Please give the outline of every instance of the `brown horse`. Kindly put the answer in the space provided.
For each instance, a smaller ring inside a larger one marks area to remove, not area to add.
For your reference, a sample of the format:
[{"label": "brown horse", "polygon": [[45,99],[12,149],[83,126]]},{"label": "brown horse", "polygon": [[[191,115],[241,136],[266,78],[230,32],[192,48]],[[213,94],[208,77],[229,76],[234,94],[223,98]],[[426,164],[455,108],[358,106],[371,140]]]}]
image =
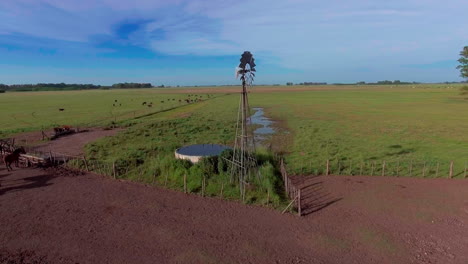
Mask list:
[{"label": "brown horse", "polygon": [[12,153],[5,156],[4,155],[4,160],[6,167],[8,171],[13,170],[13,169],[11,166],[11,165],[14,161],[17,168],[18,166],[19,158],[21,154],[26,154],[26,152],[24,148],[22,147],[13,151]]}]

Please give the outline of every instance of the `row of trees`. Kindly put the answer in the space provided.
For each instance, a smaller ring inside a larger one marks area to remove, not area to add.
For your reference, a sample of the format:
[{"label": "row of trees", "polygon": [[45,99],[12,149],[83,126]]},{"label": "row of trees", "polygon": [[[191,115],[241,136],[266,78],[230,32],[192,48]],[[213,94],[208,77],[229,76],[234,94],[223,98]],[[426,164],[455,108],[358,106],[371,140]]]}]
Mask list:
[{"label": "row of trees", "polygon": [[[120,83],[114,84],[113,83],[112,88],[151,88],[153,87],[151,83],[130,83],[124,82],[126,83]],[[163,85],[162,87],[164,87]]]},{"label": "row of trees", "polygon": [[[4,93],[6,91],[43,91],[66,90],[87,90],[92,89],[129,88],[150,88],[155,87],[150,83],[129,83],[118,83],[111,86],[105,86],[90,84],[77,84],[55,83],[49,83],[27,84],[16,84],[8,85],[0,83],[0,93]],[[159,88],[164,88],[164,85],[160,85]]]},{"label": "row of trees", "polygon": [[16,84],[10,85],[0,84],[0,90],[7,91],[32,91],[53,90],[79,90],[98,89],[103,86],[91,84],[77,84],[55,83],[39,83],[37,84]]},{"label": "row of trees", "polygon": [[[310,85],[308,86],[313,85],[327,85],[327,83],[325,82],[301,82],[303,83],[297,83],[296,85]],[[286,84],[287,86],[291,86],[294,85],[292,82],[287,82]]]}]

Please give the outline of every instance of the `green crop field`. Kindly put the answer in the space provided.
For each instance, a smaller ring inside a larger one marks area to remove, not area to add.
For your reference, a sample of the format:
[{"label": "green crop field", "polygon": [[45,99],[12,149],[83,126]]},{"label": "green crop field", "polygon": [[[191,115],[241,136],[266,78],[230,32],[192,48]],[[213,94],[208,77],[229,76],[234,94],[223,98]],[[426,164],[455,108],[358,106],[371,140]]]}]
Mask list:
[{"label": "green crop field", "polygon": [[[250,95],[251,107],[263,107],[267,116],[274,119],[278,133],[265,145],[285,155],[290,172],[309,174],[323,174],[328,159],[332,174],[354,174],[393,175],[421,177],[447,177],[450,163],[454,161],[454,177],[464,177],[465,163],[468,159],[468,114],[468,101],[459,93],[460,85],[435,85],[375,86],[331,86],[303,87],[259,86],[252,88]],[[100,159],[132,161],[135,169],[155,170],[154,164],[172,156],[175,148],[186,144],[199,143],[211,143],[232,144],[239,97],[235,93],[236,87],[216,88],[109,90],[54,92],[6,93],[0,95],[0,115],[1,133],[5,136],[19,131],[38,130],[64,124],[75,126],[108,126],[112,121],[128,129],[114,137],[103,139],[87,147],[88,154]],[[188,94],[203,95],[204,102],[189,104],[178,101],[188,98]],[[153,107],[142,106],[142,101],[153,102]],[[152,157],[152,163],[145,161],[147,157]],[[62,113],[57,108],[66,108]]]}]

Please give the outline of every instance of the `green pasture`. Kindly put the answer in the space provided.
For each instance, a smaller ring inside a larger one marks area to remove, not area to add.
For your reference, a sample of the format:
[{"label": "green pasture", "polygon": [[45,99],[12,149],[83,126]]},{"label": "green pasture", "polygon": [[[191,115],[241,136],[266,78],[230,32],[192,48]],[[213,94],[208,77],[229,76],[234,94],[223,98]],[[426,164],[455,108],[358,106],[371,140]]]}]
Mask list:
[{"label": "green pasture", "polygon": [[[420,177],[447,177],[451,160],[454,162],[454,177],[464,177],[465,163],[468,159],[468,114],[468,101],[459,93],[460,86],[452,84],[435,85],[368,86],[266,87],[253,87],[249,96],[251,107],[264,107],[267,116],[277,121],[275,125],[279,132],[267,145],[284,154],[289,170],[294,173],[315,174],[324,174],[327,159],[332,174],[354,174],[392,175]],[[232,144],[239,97],[233,93],[235,87],[224,88],[164,89],[110,90],[24,93],[6,93],[0,95],[0,132],[6,135],[12,132],[34,130],[65,124],[75,126],[106,126],[113,122],[129,128],[113,138],[100,140],[88,147],[88,153],[101,159],[116,160],[120,158],[133,159],[129,153],[135,153],[135,160],[148,156],[160,159],[173,155],[174,148],[192,143],[211,143]],[[211,94],[209,100],[192,104],[178,103],[178,99],[184,99],[198,91],[208,100],[207,93]],[[140,105],[144,101],[152,101],[154,106],[150,108]],[[136,162],[135,169],[145,164]],[[112,106],[116,99],[121,106]],[[57,108],[66,108],[62,113]]]},{"label": "green pasture", "polygon": [[[30,92],[9,92],[0,95],[0,136],[17,132],[47,129],[56,126],[67,125],[76,126],[103,126],[108,125],[112,122],[117,122],[188,104],[184,101],[179,102],[179,100],[196,98],[183,93],[169,94],[153,89],[136,89],[132,90],[98,90],[76,91]],[[143,102],[152,103],[152,108],[142,104]],[[208,94],[203,94],[201,99],[208,99]],[[58,111],[61,107],[65,111]]]},{"label": "green pasture", "polygon": [[251,99],[252,105],[265,107],[267,115],[274,119],[284,121],[278,124],[285,126],[291,132],[292,142],[285,148],[289,169],[297,173],[307,173],[320,174],[325,172],[326,160],[330,161],[332,174],[357,174],[361,171],[366,174],[382,175],[382,166],[385,161],[386,175],[402,175],[436,177],[448,176],[450,162],[454,161],[454,177],[463,177],[468,154],[468,114],[468,101],[459,95],[459,87],[451,85],[419,85],[399,87],[358,88],[351,90],[310,91],[290,93],[252,94]]}]

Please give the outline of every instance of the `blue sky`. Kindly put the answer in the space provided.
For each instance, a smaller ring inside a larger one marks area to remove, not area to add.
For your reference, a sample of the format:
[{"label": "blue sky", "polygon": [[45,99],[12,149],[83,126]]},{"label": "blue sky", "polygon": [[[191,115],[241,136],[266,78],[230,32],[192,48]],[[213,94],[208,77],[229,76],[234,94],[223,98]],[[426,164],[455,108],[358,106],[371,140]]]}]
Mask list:
[{"label": "blue sky", "polygon": [[177,85],[235,84],[234,70],[243,51],[248,50],[253,53],[257,64],[257,84],[312,81],[329,83],[386,80],[397,80],[432,82],[461,80],[456,69],[458,55],[463,46],[468,45],[468,0],[395,0],[391,1],[369,0],[331,0],[325,1],[285,0],[87,0],[0,0],[0,84],[54,82],[110,84],[120,82],[150,82],[154,84]]}]

